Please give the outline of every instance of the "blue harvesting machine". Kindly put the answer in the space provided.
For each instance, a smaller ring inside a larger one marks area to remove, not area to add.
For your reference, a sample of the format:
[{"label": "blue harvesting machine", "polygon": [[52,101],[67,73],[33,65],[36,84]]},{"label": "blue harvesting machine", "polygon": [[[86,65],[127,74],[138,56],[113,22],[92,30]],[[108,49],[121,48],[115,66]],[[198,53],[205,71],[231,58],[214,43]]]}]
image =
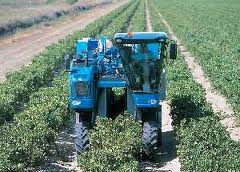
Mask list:
[{"label": "blue harvesting machine", "polygon": [[161,127],[162,111],[161,102],[166,98],[166,65],[165,60],[169,54],[170,59],[175,59],[177,55],[177,46],[175,42],[168,39],[167,34],[163,32],[129,32],[127,33],[118,33],[112,38],[107,37],[95,38],[84,38],[76,42],[76,50],[73,58],[66,59],[67,69],[70,73],[70,92],[69,96],[70,102],[70,108],[76,112],[76,123],[75,127],[76,135],[76,150],[79,153],[85,150],[89,147],[88,133],[89,127],[95,123],[96,116],[113,118],[118,114],[124,111],[128,111],[133,116],[136,121],[141,121],[143,125],[143,138],[144,152],[150,156],[161,143]]}]

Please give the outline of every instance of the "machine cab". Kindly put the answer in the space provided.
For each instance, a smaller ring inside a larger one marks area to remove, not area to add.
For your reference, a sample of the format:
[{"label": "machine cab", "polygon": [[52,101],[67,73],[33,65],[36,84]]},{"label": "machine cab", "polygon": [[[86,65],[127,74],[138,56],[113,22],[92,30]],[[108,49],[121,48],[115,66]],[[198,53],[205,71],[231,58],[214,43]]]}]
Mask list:
[{"label": "machine cab", "polygon": [[154,92],[158,92],[161,76],[162,69],[164,66],[163,53],[167,38],[167,35],[163,32],[137,32],[133,33],[119,33],[114,36],[114,42],[117,46],[121,55],[122,62],[126,72],[128,79],[130,87],[135,91]]},{"label": "machine cab", "polygon": [[95,66],[94,67],[96,53],[98,45],[98,40],[94,39],[84,38],[82,40],[78,40],[76,43],[75,56],[72,61],[70,67],[70,104],[71,108],[75,109],[79,109],[79,108],[89,110],[93,108],[95,103],[95,101],[94,96],[95,98],[94,78]]},{"label": "machine cab", "polygon": [[128,104],[128,110],[133,113],[136,109],[140,108],[158,108],[160,107],[159,103],[162,98],[159,93],[161,92],[162,78],[163,70],[165,66],[164,62],[164,58],[167,42],[167,37],[166,33],[162,32],[135,32],[133,33],[119,33],[114,36],[114,44],[118,47],[126,76],[127,76],[129,88],[128,89],[129,94],[128,98],[128,102],[133,102]]}]

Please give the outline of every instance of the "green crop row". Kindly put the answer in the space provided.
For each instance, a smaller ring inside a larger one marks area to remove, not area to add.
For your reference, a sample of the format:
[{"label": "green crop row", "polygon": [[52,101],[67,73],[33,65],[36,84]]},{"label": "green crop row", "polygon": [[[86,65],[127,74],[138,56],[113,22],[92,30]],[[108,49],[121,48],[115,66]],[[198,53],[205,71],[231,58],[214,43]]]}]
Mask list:
[{"label": "green crop row", "polygon": [[145,1],[143,0],[140,3],[140,4],[137,10],[132,18],[131,22],[130,23],[130,27],[129,25],[128,31],[135,32],[140,32],[144,31],[145,23]]},{"label": "green crop row", "polygon": [[[101,172],[110,171],[116,171],[121,172],[130,171],[132,172],[139,171],[139,162],[138,162],[142,147],[142,142],[141,137],[142,129],[141,125],[133,120],[133,118],[126,114],[118,116],[115,120],[101,119],[97,119],[96,126],[91,132],[90,137],[90,149],[80,155],[78,160],[81,170],[88,172],[93,171],[93,172],[97,171]],[[129,12],[122,15],[132,16],[131,23],[131,27],[134,28],[134,31],[144,31],[144,0],[141,1],[135,13],[135,14]],[[128,24],[125,23],[126,19],[122,19],[116,20],[112,24],[112,28],[116,28],[113,30],[109,29],[104,32],[113,35],[116,31],[120,32],[126,31]]]},{"label": "green crop row", "polygon": [[126,31],[129,24],[130,20],[134,14],[136,10],[139,5],[140,1],[138,0],[137,0],[135,4],[135,5],[132,6],[127,10],[120,15],[118,19],[113,21],[103,32],[102,34],[104,35],[108,35],[112,36],[116,33],[118,32],[122,32]]},{"label": "green crop row", "polygon": [[[173,117],[173,123],[179,143],[177,147],[177,152],[180,158],[183,171],[216,171],[221,172],[232,171],[236,171],[240,169],[240,144],[230,139],[229,134],[221,124],[218,115],[213,113],[209,105],[204,98],[204,91],[200,85],[193,81],[191,74],[186,65],[183,59],[178,59],[173,66],[169,68],[169,81],[168,94],[171,101],[171,113]],[[183,58],[181,55],[177,58]]]},{"label": "green crop row", "polygon": [[[217,171],[221,172],[230,171],[238,171],[240,168],[240,143],[232,140],[229,135],[219,121],[218,115],[213,113],[210,106],[206,101],[204,97],[204,91],[200,85],[194,82],[191,74],[184,61],[182,56],[178,56],[178,58],[173,65],[169,67],[169,71],[168,78],[169,82],[168,89],[168,97],[171,102],[171,112],[173,120],[174,129],[176,133],[178,142],[177,149],[177,153],[180,158],[181,164],[182,171]],[[155,13],[157,12],[156,1],[149,1],[149,6],[152,12],[151,15],[154,31],[161,31],[166,30],[159,17]]]},{"label": "green crop row", "polygon": [[82,170],[86,172],[92,172],[99,171],[97,172],[113,171],[124,172],[129,171],[133,172],[139,170],[139,166],[138,159],[140,157],[141,147],[142,147],[141,140],[142,127],[140,123],[135,122],[135,120],[127,114],[123,115],[120,115],[114,120],[103,118],[97,118],[96,125],[91,133],[90,137],[90,141],[91,145],[90,150],[85,152],[80,155],[78,159],[79,165]]},{"label": "green crop row", "polygon": [[68,86],[66,82],[67,78],[65,75],[64,79],[56,79],[53,83],[53,87],[46,88],[42,88],[32,97],[28,108],[17,116],[15,117],[15,121],[7,125],[2,125],[0,129],[1,134],[0,137],[0,171],[22,171],[26,168],[30,166],[34,166],[38,164],[43,161],[47,153],[50,148],[50,143],[54,143],[53,142],[55,138],[57,129],[61,127],[69,116],[67,106],[67,88]]},{"label": "green crop row", "polygon": [[[159,11],[157,7],[156,9],[156,4],[154,3],[148,3],[148,7],[150,18],[151,23],[153,31],[155,31],[166,32],[167,34],[167,30],[164,26],[164,24],[159,18],[159,13],[158,15]],[[146,1],[149,2],[151,1]]]},{"label": "green crop row", "polygon": [[[12,120],[14,114],[23,108],[23,104],[29,100],[29,95],[34,92],[38,90],[40,87],[44,86],[52,80],[54,76],[54,71],[63,61],[63,57],[64,51],[69,52],[68,47],[64,47],[64,42],[62,41],[57,44],[52,45],[47,48],[47,50],[36,56],[34,58],[31,65],[22,68],[21,70],[8,74],[6,82],[0,84],[0,125],[6,121]],[[64,50],[63,52],[60,50]]]},{"label": "green crop row", "polygon": [[[57,43],[50,46],[44,51],[38,55],[36,55],[32,61],[31,65],[24,67],[20,70],[12,73],[7,76],[7,81],[1,84],[0,85],[0,124],[3,124],[4,122],[12,120],[15,114],[24,109],[24,103],[29,102],[29,96],[33,93],[37,91],[41,87],[46,86],[54,77],[55,70],[64,62],[63,57],[65,53],[72,54],[73,52],[74,45],[79,36],[78,32],[72,36],[60,41]],[[100,19],[87,27],[83,32],[87,31],[88,35],[93,35],[96,33],[98,33],[111,22],[113,17],[117,17],[121,13],[130,5],[134,2],[132,1],[117,10],[114,10],[112,14]]]},{"label": "green crop row", "polygon": [[[30,99],[24,111],[15,116],[14,121],[11,123],[2,125],[0,128],[1,135],[0,136],[0,171],[21,171],[29,167],[37,165],[44,160],[50,149],[49,149],[54,142],[57,133],[64,125],[69,117],[68,108],[68,89],[67,74],[61,73],[53,82],[53,87],[42,88],[37,92],[31,95]],[[68,44],[74,45],[76,39],[79,39],[83,37],[95,36],[102,32],[105,27],[113,20],[124,20],[122,13],[126,11],[130,13],[129,9],[133,10],[137,3],[132,1],[108,15],[87,26],[84,30],[74,33],[73,36],[69,37],[67,46],[72,46]]]},{"label": "green crop row", "polygon": [[196,1],[188,0],[161,0],[163,1],[154,0],[155,7],[158,7],[159,11],[168,22],[177,36],[181,39],[183,43],[197,59],[197,62],[201,64],[206,74],[209,78],[214,87],[227,97],[228,101],[232,106],[236,114],[240,118],[240,63],[240,31],[239,33],[240,24],[239,20],[240,16],[240,0],[231,0],[227,1],[221,0],[194,0]]}]

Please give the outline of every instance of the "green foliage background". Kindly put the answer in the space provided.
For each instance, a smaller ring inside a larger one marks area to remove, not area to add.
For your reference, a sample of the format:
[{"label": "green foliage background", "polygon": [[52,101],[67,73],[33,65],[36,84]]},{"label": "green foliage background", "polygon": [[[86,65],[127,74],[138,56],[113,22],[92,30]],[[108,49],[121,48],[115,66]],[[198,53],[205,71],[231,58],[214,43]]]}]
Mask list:
[{"label": "green foliage background", "polygon": [[[186,171],[196,171],[200,172],[211,171],[225,172],[226,171],[238,171],[240,168],[240,146],[239,142],[233,141],[224,127],[221,125],[219,115],[213,113],[211,107],[206,101],[204,97],[204,91],[202,87],[194,81],[190,72],[181,55],[180,54],[174,64],[169,66],[168,73],[168,98],[171,102],[171,112],[173,119],[173,124],[177,137],[178,142],[177,149],[177,153],[180,158],[181,166],[181,170]],[[148,0],[149,4],[152,22],[154,31],[167,31],[158,14],[160,12],[181,38],[189,34],[182,34],[187,32],[191,33],[193,28],[198,33],[191,35],[197,39],[201,37],[204,41],[207,34],[201,34],[201,27],[205,27],[205,29],[212,25],[217,25],[216,22],[210,22],[208,21],[206,25],[196,28],[199,24],[204,23],[201,18],[197,23],[191,21],[193,16],[198,13],[202,16],[212,13],[216,14],[216,9],[212,11],[205,11],[206,9],[214,7],[212,6],[201,9],[208,4],[216,4],[216,6],[226,6],[226,3],[218,3],[218,1],[207,1],[203,0],[191,1],[187,0],[179,1],[172,0],[166,1]],[[194,52],[199,50],[204,51],[201,47],[208,45],[198,42],[198,45],[189,38],[186,45],[191,48],[190,50]],[[218,62],[218,58],[214,56],[208,59],[209,65],[213,65]],[[187,19],[181,20],[178,18],[187,14],[194,14],[187,17]],[[209,48],[205,51],[210,51],[215,52],[214,49]],[[192,49],[193,45],[198,46],[198,48]],[[208,29],[209,34],[211,34],[212,29]],[[226,76],[230,74],[234,72],[229,72]],[[218,78],[213,82],[217,82]],[[214,63],[209,62],[214,60]],[[213,66],[212,71],[215,70]],[[226,71],[228,70],[226,66]]]},{"label": "green foliage background", "polygon": [[[15,78],[13,83],[10,78],[6,87],[14,89],[18,89],[21,91],[9,92],[3,92],[9,98],[11,103],[0,101],[0,105],[2,105],[2,109],[8,112],[7,108],[15,110],[11,113],[11,117],[14,117],[13,121],[4,124],[0,126],[0,171],[23,171],[29,168],[40,164],[48,154],[51,146],[53,145],[57,134],[64,126],[70,116],[68,110],[68,78],[66,73],[63,73],[54,79],[52,87],[44,87],[40,89],[33,86],[29,87],[20,84],[20,88],[14,85],[17,81],[17,74],[24,75],[24,70],[29,70],[33,71],[38,70],[36,66],[34,70],[34,61],[38,61],[42,59],[43,66],[48,64],[49,60],[54,61],[51,57],[54,55],[53,51],[62,54],[57,58],[63,61],[63,55],[66,51],[72,53],[76,40],[90,35],[95,36],[104,30],[105,27],[111,23],[114,19],[118,19],[119,14],[120,14],[131,7],[136,5],[139,1],[130,1],[130,2],[116,10],[110,14],[101,18],[87,26],[84,30],[77,32],[56,44],[51,45],[47,50],[40,54],[42,58],[33,60],[33,64],[20,71],[11,74]],[[30,79],[26,81],[25,78],[18,78],[20,83],[31,83],[35,77],[41,77],[45,70],[39,73],[28,74]],[[22,112],[16,113],[18,109],[14,105],[15,101],[15,97],[21,97],[22,94],[29,101],[18,99],[24,108]],[[5,113],[0,110],[0,115],[6,115]],[[58,49],[59,46],[63,48]]]}]

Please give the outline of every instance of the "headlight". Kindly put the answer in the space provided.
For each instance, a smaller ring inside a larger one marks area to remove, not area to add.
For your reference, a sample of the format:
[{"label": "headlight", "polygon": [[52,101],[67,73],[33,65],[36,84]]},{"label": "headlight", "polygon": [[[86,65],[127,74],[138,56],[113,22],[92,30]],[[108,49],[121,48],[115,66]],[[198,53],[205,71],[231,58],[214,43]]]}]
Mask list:
[{"label": "headlight", "polygon": [[75,94],[77,96],[87,96],[88,94],[88,87],[87,83],[83,82],[76,82],[75,84],[74,82]]}]

